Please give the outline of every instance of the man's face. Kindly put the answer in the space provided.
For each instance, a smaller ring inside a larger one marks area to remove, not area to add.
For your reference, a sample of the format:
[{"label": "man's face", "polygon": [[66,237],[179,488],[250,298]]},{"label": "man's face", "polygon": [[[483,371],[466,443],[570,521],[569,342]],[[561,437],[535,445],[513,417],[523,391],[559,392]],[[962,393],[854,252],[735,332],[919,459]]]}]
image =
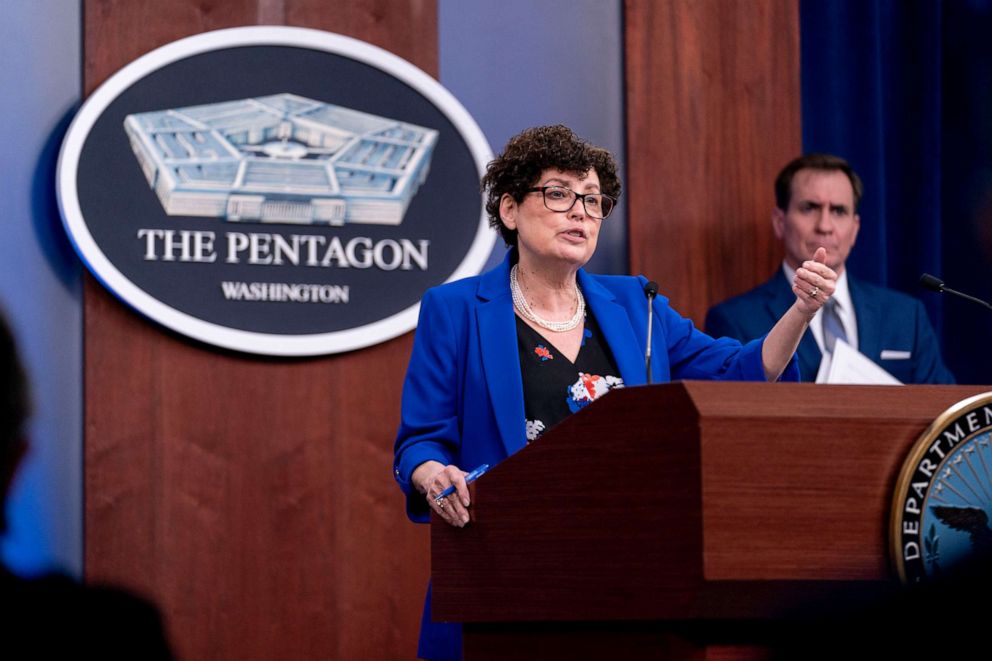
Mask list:
[{"label": "man's face", "polygon": [[850,180],[843,172],[802,169],[793,176],[789,206],[786,211],[776,208],[772,213],[773,228],[777,238],[784,242],[787,264],[794,269],[812,257],[818,247],[823,246],[826,250],[826,264],[840,275],[857,236],[860,224],[859,216],[854,212],[854,194]]}]

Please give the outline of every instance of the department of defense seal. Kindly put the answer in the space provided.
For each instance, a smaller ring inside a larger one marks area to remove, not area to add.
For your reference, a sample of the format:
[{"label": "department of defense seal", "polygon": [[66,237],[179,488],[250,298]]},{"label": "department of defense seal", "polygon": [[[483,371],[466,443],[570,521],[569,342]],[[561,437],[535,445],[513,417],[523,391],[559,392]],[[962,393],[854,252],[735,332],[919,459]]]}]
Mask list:
[{"label": "department of defense seal", "polygon": [[992,391],[963,400],[942,413],[921,436],[912,448],[899,476],[894,496],[891,520],[891,555],[900,578],[904,583],[913,584],[933,579],[972,554],[992,551],[992,528],[989,524],[992,512]]}]

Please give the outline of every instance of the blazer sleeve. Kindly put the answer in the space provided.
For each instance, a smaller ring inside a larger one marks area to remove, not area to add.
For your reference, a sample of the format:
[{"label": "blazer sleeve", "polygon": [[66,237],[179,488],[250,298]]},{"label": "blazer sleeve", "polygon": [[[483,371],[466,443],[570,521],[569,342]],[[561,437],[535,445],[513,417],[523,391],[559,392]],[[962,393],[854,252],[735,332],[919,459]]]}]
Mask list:
[{"label": "blazer sleeve", "polygon": [[[763,336],[744,344],[729,337],[715,338],[696,329],[692,321],[681,316],[670,307],[663,296],[656,299],[656,311],[663,324],[673,379],[702,379],[756,381],[766,381],[762,358]],[[792,358],[781,376],[779,381],[799,381],[798,357],[794,353]]]},{"label": "blazer sleeve", "polygon": [[403,387],[400,424],[394,446],[393,475],[407,498],[407,514],[413,521],[424,522],[429,520],[428,506],[424,498],[410,481],[414,468],[429,460],[435,460],[446,465],[453,463],[461,445],[456,388],[456,375],[458,354],[457,339],[449,308],[434,290],[429,290],[423,298],[412,352]]}]

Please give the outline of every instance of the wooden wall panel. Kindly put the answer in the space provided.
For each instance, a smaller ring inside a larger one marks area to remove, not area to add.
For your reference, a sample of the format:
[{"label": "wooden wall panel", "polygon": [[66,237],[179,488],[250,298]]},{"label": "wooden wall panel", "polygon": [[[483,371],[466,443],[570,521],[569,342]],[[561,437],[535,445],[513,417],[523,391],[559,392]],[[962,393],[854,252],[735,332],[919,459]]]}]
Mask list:
[{"label": "wooden wall panel", "polygon": [[765,280],[779,264],[783,255],[771,231],[770,216],[773,205],[773,180],[779,169],[801,151],[798,0],[625,0],[625,40],[627,100],[628,203],[631,270],[658,281],[662,291],[682,314],[701,323],[709,306]]},{"label": "wooden wall panel", "polygon": [[[429,570],[427,528],[409,523],[390,471],[402,380],[411,345],[411,334],[358,352],[310,360],[265,359],[216,350],[180,337],[139,317],[87,276],[84,293],[85,373],[85,571],[87,580],[121,583],[150,595],[162,606],[176,651],[182,659],[317,659],[411,658],[414,653],[424,590]],[[86,0],[84,4],[84,86],[87,94],[132,59],[170,41],[212,29],[257,24],[285,24],[319,28],[368,40],[437,75],[437,10],[435,0],[393,3],[383,0],[331,1],[311,0]]]}]

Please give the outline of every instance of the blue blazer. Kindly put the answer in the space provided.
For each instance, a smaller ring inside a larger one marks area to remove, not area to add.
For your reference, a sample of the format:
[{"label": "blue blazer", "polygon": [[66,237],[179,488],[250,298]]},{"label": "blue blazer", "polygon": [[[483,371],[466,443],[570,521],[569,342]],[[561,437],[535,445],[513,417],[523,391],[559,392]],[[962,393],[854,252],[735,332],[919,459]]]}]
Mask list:
[{"label": "blue blazer", "polygon": [[[427,521],[429,512],[424,498],[411,484],[410,477],[417,465],[432,459],[469,470],[483,463],[495,464],[526,446],[523,388],[517,344],[515,318],[509,284],[512,251],[500,266],[480,276],[465,279],[429,290],[422,300],[419,321],[403,392],[401,423],[395,445],[394,476],[407,497],[407,512],[414,521]],[[766,380],[761,358],[761,338],[744,345],[727,338],[716,340],[702,333],[670,307],[666,298],[658,295],[654,302],[652,377],[657,382],[684,379]],[[580,269],[577,280],[613,354],[626,387],[646,383],[644,360],[647,319],[644,277],[591,275]],[[794,359],[782,380],[797,380],[798,370]]]},{"label": "blue blazer", "polygon": [[[848,275],[848,285],[857,320],[859,351],[904,383],[953,384],[955,379],[942,361],[937,340],[923,305],[911,296],[862,281]],[[770,280],[752,290],[712,307],[707,314],[705,325],[706,332],[716,337],[725,336],[744,342],[764,335],[795,301],[795,296],[783,271],[779,269]],[[802,381],[815,381],[822,355],[811,331],[806,331],[798,349]],[[901,359],[882,359],[882,350],[908,352],[910,357]]]},{"label": "blue blazer", "polygon": [[[515,256],[511,250],[502,264],[485,274],[433,288],[423,296],[415,340],[403,390],[401,421],[395,445],[394,476],[407,498],[407,513],[414,522],[429,521],[428,503],[410,481],[413,470],[428,459],[470,470],[484,463],[494,465],[526,446],[525,414],[515,318],[509,283],[509,271]],[[657,382],[681,379],[765,380],[760,339],[744,345],[730,339],[715,340],[695,329],[692,323],[671,309],[663,296],[655,298],[652,337],[652,377]],[[580,269],[577,281],[614,357],[626,387],[644,384],[647,311],[643,277],[591,275]],[[419,656],[430,659],[460,659],[460,626],[431,621],[429,590],[421,628]],[[798,363],[794,357],[782,380],[798,380]]]}]

